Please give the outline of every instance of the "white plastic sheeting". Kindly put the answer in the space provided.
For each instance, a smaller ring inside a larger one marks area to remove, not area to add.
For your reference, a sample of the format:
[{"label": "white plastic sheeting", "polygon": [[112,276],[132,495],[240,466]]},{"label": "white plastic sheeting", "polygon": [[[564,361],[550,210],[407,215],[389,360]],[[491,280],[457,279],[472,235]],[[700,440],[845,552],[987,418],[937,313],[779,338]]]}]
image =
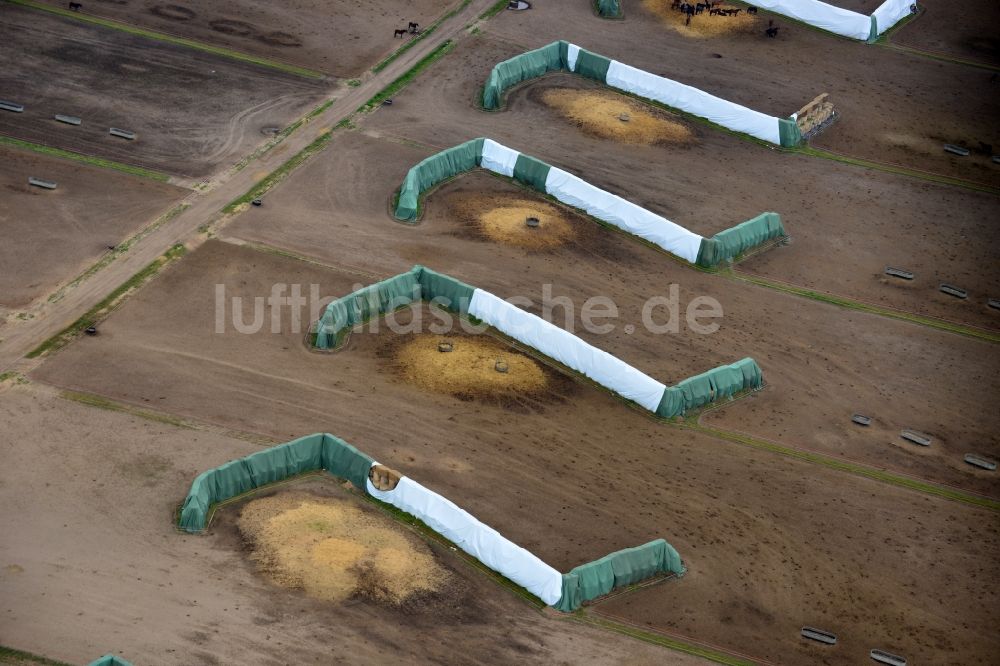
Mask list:
[{"label": "white plastic sheeting", "polygon": [[476,289],[470,302],[468,313],[502,332],[592,379],[599,384],[653,412],[657,410],[666,386],[608,353],[593,347],[574,335],[483,290]]},{"label": "white plastic sheeting", "polygon": [[860,40],[867,40],[870,34],[871,21],[869,16],[827,4],[818,0],[755,0],[754,4],[759,7],[788,16],[819,28],[844,36]]},{"label": "white plastic sheeting", "polygon": [[871,14],[876,19],[877,33],[881,35],[911,13],[910,7],[916,0],[887,0]]},{"label": "white plastic sheeting", "polygon": [[551,167],[546,179],[546,192],[560,201],[584,210],[589,214],[599,219],[645,239],[693,264],[697,261],[702,237],[637,205],[587,183],[581,179],[560,169]]},{"label": "white plastic sheeting", "polygon": [[490,139],[485,139],[483,146],[481,162],[481,167],[508,177],[513,177],[514,169],[519,153]]},{"label": "white plastic sheeting", "polygon": [[605,79],[608,85],[667,105],[707,119],[719,125],[780,145],[779,123],[777,118],[717,97],[698,89],[612,60]]},{"label": "white plastic sheeting", "polygon": [[562,594],[562,574],[528,551],[510,541],[450,501],[407,477],[402,477],[393,491],[380,491],[367,481],[367,492],[372,496],[420,519],[432,529],[454,543],[464,551],[495,571],[520,585],[549,605],[557,604]]},{"label": "white plastic sheeting", "polygon": [[569,43],[567,51],[567,67],[570,72],[576,72],[576,64],[580,50],[579,46]]}]

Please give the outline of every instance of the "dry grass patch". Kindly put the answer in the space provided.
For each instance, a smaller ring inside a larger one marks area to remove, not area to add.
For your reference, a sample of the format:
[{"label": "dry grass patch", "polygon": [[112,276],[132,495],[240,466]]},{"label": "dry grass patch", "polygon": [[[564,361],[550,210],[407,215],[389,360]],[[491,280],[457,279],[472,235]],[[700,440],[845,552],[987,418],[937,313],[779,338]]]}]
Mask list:
[{"label": "dry grass patch", "polygon": [[678,11],[671,8],[670,0],[643,0],[642,5],[646,10],[652,12],[678,33],[686,37],[695,38],[708,38],[739,33],[748,33],[757,30],[759,26],[757,16],[746,14],[746,7],[720,5],[719,8],[744,9],[736,16],[709,15],[707,11],[691,17],[690,25],[685,25],[687,16]]},{"label": "dry grass patch", "polygon": [[[421,333],[401,344],[395,351],[395,361],[398,372],[404,380],[423,389],[447,394],[465,399],[490,398],[502,401],[506,399],[539,396],[548,388],[548,375],[538,362],[487,336],[468,336],[448,337]],[[439,343],[451,343],[454,349],[449,352],[439,351]],[[498,361],[506,366],[507,372],[499,372],[496,368]]]},{"label": "dry grass patch", "polygon": [[585,90],[570,88],[551,88],[542,92],[542,101],[589,134],[629,144],[689,144],[694,142],[695,136],[688,127],[665,112],[640,103],[620,94],[605,90]]},{"label": "dry grass patch", "polygon": [[311,597],[329,601],[340,601],[353,597],[365,597],[385,604],[398,605],[420,594],[436,592],[447,582],[449,574],[436,560],[425,544],[402,532],[386,518],[360,509],[347,501],[301,493],[284,494],[252,500],[243,507],[238,522],[239,530],[252,549],[252,558],[264,574],[279,586],[302,590]]},{"label": "dry grass patch", "polygon": [[[533,250],[543,250],[555,248],[573,240],[576,236],[576,232],[566,213],[557,207],[539,200],[506,196],[473,194],[462,198],[453,205],[453,211],[488,240]],[[538,227],[529,227],[526,221],[530,217],[538,219]]]}]

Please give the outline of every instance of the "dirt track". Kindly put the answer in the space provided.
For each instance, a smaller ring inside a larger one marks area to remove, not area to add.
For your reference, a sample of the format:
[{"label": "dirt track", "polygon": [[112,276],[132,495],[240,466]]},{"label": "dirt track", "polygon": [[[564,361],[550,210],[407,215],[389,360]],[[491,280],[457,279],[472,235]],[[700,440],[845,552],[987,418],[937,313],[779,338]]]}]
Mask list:
[{"label": "dirt track", "polygon": [[[410,37],[393,39],[393,30],[407,27],[411,21],[427,27],[455,2],[448,0],[360,0],[328,2],[309,0],[277,5],[266,0],[217,0],[193,2],[186,0],[158,2],[154,0],[128,0],[87,5],[84,11],[151,29],[329,73],[341,78],[357,77],[382,58],[406,42]],[[50,4],[62,7],[65,3],[46,0]]]},{"label": "dirt track", "polygon": [[[7,45],[0,56],[0,85],[6,98],[24,105],[24,113],[4,112],[0,119],[0,132],[21,139],[184,176],[205,177],[220,165],[234,162],[264,140],[263,128],[284,126],[316,104],[330,83],[303,78],[209,54],[55,16],[5,3],[0,28],[0,40]],[[109,126],[134,131],[138,136],[133,142],[108,135]],[[80,127],[54,121],[55,113],[83,118]]]}]

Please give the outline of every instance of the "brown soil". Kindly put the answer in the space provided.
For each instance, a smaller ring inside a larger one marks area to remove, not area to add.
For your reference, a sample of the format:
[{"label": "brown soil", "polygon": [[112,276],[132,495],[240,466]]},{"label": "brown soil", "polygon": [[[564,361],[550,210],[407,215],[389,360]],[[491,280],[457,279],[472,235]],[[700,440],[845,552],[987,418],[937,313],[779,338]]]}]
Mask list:
[{"label": "brown soil", "polygon": [[[0,133],[17,138],[188,177],[206,177],[222,164],[229,165],[264,141],[259,131],[261,126],[286,125],[317,104],[329,83],[304,78],[218,56],[132,36],[127,33],[56,16],[40,11],[12,5],[4,7],[4,19],[0,24],[0,42],[8,46],[0,52],[0,86],[5,98],[25,105],[25,112],[0,115]],[[108,135],[108,127],[124,128],[138,134],[133,142]],[[56,113],[82,117],[83,124],[75,127],[51,120]]]},{"label": "brown soil", "polygon": [[[546,250],[561,246],[577,236],[574,223],[563,209],[534,198],[471,194],[464,197],[456,197],[451,202],[452,211],[488,240],[531,250]],[[530,217],[536,218],[539,223],[537,227],[529,227],[526,220]]]},{"label": "brown soil", "polygon": [[583,131],[604,139],[610,139],[629,144],[691,144],[694,140],[694,135],[688,127],[649,105],[634,101],[623,95],[605,90],[583,90],[568,88],[552,88],[544,91],[541,97],[543,103],[555,109],[569,121],[580,127]]},{"label": "brown soil", "polygon": [[[105,3],[86,5],[84,11],[147,28],[329,73],[342,78],[357,77],[381,59],[413,38],[410,34],[399,40],[393,37],[393,29],[406,28],[411,20],[426,28],[456,2],[451,0],[339,0],[332,1],[308,0],[277,5],[267,0],[186,0],[180,4],[157,4],[150,2]],[[56,6],[65,7],[65,3],[54,0],[42,0]]]},{"label": "brown soil", "polygon": [[[35,153],[4,147],[0,147],[0,264],[0,307],[19,308],[48,293],[57,285],[77,276],[115,246],[182,197],[187,191],[170,185]],[[57,189],[49,191],[28,185],[29,175],[57,182]]]},{"label": "brown soil", "polygon": [[377,602],[399,605],[416,595],[434,592],[447,582],[447,575],[424,544],[406,535],[388,519],[361,510],[347,501],[322,498],[300,493],[284,493],[276,496],[253,500],[242,507],[238,523],[239,530],[252,549],[251,557],[263,574],[279,586],[302,590],[311,597],[337,602],[353,597],[367,598]]},{"label": "brown soil", "polygon": [[656,15],[666,24],[682,36],[700,39],[712,38],[737,33],[748,33],[763,29],[757,17],[746,13],[746,7],[742,5],[736,6],[718,5],[723,9],[743,9],[740,13],[734,16],[711,15],[706,11],[691,17],[689,22],[687,15],[671,8],[670,0],[642,0],[641,6],[647,11]]},{"label": "brown soil", "polygon": [[[443,393],[464,399],[509,400],[519,397],[533,398],[544,395],[548,384],[546,372],[535,360],[490,337],[417,334],[396,348],[394,362],[397,372],[402,379],[422,389]],[[453,349],[447,353],[439,350],[439,343],[450,343]],[[507,369],[503,372],[496,370],[499,366]]]}]

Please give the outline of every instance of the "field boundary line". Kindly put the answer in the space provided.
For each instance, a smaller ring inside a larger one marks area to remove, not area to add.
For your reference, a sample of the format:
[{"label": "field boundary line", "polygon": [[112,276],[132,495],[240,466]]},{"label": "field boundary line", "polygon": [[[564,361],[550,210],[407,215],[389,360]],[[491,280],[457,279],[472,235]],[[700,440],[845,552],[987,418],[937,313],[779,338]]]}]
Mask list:
[{"label": "field boundary line", "polygon": [[148,29],[117,20],[103,17],[95,14],[85,14],[30,0],[6,0],[6,2],[70,19],[99,26],[154,40],[181,46],[242,62],[254,64],[310,79],[322,79],[327,77],[324,73],[272,59],[253,55],[172,34]]},{"label": "field boundary line", "polygon": [[4,145],[54,157],[86,164],[127,174],[170,184],[180,187],[181,186],[171,182],[172,177],[165,173],[142,167],[95,156],[18,139],[4,134],[0,134],[0,145]]}]

